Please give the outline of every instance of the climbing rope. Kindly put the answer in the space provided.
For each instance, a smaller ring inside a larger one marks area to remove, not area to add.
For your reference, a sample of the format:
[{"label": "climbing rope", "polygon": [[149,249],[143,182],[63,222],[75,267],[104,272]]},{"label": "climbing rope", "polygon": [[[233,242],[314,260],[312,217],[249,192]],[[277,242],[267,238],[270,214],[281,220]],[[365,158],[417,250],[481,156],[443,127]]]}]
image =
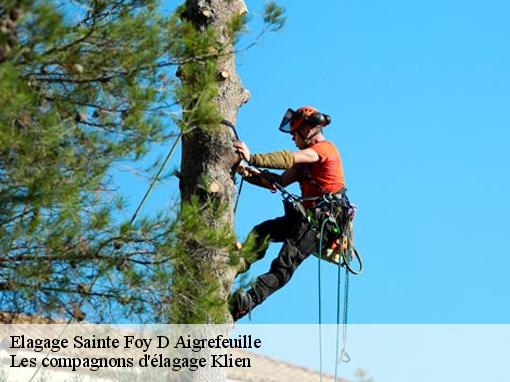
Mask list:
[{"label": "climbing rope", "polygon": [[[344,295],[342,314],[342,349],[340,350],[340,320],[341,280],[341,267],[339,263],[338,270],[337,295],[337,318],[336,333],[335,376],[335,382],[338,380],[338,371],[340,363],[346,363],[350,362],[350,357],[347,351],[347,333],[348,311],[349,280],[349,268],[345,267],[344,284],[344,288],[343,297]],[[343,253],[343,248],[340,249]],[[349,262],[349,259],[345,260]]]},{"label": "climbing rope", "polygon": [[[348,314],[349,292],[349,279],[350,277],[349,272],[346,268],[344,279],[344,293],[342,325],[342,343],[343,345],[340,354],[340,359],[337,358],[337,364],[341,362],[347,363],[351,360],[346,348],[347,346],[347,332]],[[339,326],[336,327],[339,328]]]},{"label": "climbing rope", "polygon": [[244,178],[241,178],[241,180],[239,186],[233,211],[234,215],[236,214],[237,208],[239,203],[240,197],[242,190],[244,182]]},{"label": "climbing rope", "polygon": [[319,315],[319,362],[320,378],[320,382],[322,382],[323,370],[322,340],[322,294],[321,283],[322,285],[321,278],[322,280],[321,274],[321,270],[323,246],[324,231],[326,224],[328,221],[327,219],[323,219],[320,230],[319,246],[318,253],[318,293]]},{"label": "climbing rope", "polygon": [[130,220],[129,225],[131,225],[135,220],[156,183],[157,183],[162,172],[171,158],[179,142],[183,135],[181,131],[175,140],[164,161],[160,167],[158,171],[154,177],[150,185],[136,209]]},{"label": "climbing rope", "polygon": [[[347,219],[342,225],[344,229],[341,230],[336,219],[331,218],[335,216],[334,211],[335,206],[330,202],[330,210],[322,219],[319,232],[318,265],[318,292],[319,314],[319,358],[320,380],[322,382],[323,368],[322,335],[322,279],[321,270],[323,247],[325,237],[324,232],[328,222],[333,224],[332,231],[341,233],[342,242],[340,243],[339,250],[337,281],[337,300],[336,323],[335,365],[335,382],[338,382],[338,371],[340,363],[347,363],[351,360],[347,350],[347,332],[349,292],[349,273],[358,274],[362,271],[362,263],[361,258],[352,244],[352,216],[350,210],[352,207],[347,198],[347,203],[340,206],[344,209],[344,218]],[[341,302],[342,291],[341,284],[341,271],[343,265],[345,269],[343,296],[343,305]],[[356,258],[359,266],[356,268],[350,267],[351,257]],[[342,326],[342,346],[340,350],[340,323]]]},{"label": "climbing rope", "polygon": [[[233,212],[235,216],[237,209],[239,202],[244,182],[244,178],[242,176],[241,179],[238,190],[235,202]],[[233,123],[225,119],[223,119],[220,123],[230,128],[233,132],[236,139],[236,140],[240,140],[235,126]]]}]

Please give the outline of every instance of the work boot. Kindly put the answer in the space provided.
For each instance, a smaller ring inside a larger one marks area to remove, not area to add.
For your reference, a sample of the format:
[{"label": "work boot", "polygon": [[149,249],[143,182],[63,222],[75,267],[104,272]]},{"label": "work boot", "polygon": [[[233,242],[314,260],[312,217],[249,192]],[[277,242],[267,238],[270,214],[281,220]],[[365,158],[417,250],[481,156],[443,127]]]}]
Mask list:
[{"label": "work boot", "polygon": [[242,290],[239,289],[232,294],[229,299],[229,309],[234,321],[237,321],[246,315],[246,314],[251,313],[251,309],[254,307],[253,301],[251,295]]}]

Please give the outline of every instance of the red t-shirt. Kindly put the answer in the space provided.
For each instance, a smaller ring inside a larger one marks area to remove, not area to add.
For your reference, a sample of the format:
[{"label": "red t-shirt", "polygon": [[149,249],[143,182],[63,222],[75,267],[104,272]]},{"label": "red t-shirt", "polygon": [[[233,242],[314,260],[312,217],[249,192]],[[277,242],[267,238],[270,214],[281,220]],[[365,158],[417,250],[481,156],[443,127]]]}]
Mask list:
[{"label": "red t-shirt", "polygon": [[[325,193],[336,193],[345,188],[345,182],[341,158],[337,149],[333,143],[325,140],[308,147],[319,154],[319,161],[317,162],[300,165],[300,174],[298,179],[303,197],[321,196]],[[305,207],[310,207],[314,203],[305,203]]]}]

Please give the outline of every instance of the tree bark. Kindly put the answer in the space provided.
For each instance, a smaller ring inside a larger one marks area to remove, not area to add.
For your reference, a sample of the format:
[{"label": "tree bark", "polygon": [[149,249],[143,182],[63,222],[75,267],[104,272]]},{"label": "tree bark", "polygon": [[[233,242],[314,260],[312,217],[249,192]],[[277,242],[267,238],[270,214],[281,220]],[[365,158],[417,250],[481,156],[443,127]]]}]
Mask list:
[{"label": "tree bark", "polygon": [[[195,130],[190,134],[183,137],[182,147],[180,189],[182,202],[188,202],[193,194],[202,197],[205,192],[215,199],[225,203],[226,208],[218,220],[206,211],[202,216],[203,224],[213,228],[228,224],[233,227],[234,216],[233,211],[236,189],[233,180],[233,170],[239,159],[233,148],[232,143],[235,136],[231,128],[221,125],[218,131],[210,132],[200,129]],[[186,16],[200,31],[204,31],[206,26],[211,25],[215,31],[219,42],[224,43],[229,41],[228,24],[232,18],[246,12],[246,6],[242,0],[187,0],[186,5]],[[226,51],[231,53],[218,57],[218,94],[214,101],[216,108],[223,118],[235,124],[237,113],[241,105],[247,101],[246,96],[247,92],[243,87],[236,71],[233,46],[228,46]],[[223,286],[219,292],[225,300],[228,296],[231,284],[235,276],[235,271],[224,273],[228,263],[228,255],[220,251],[210,251],[195,261],[217,264],[220,272],[216,276]],[[201,185],[204,179],[209,179],[209,186],[204,189]],[[189,248],[191,257],[196,248]],[[231,318],[227,314],[225,323]],[[174,296],[174,300],[180,296]]]},{"label": "tree bark", "polygon": [[[225,207],[219,216],[206,208],[200,217],[203,224],[214,229],[227,225],[233,228],[234,218],[233,212],[236,190],[233,178],[233,171],[239,159],[232,146],[235,135],[231,128],[221,125],[218,130],[212,132],[197,128],[192,134],[183,136],[180,178],[181,203],[186,203],[194,196],[198,196],[200,200],[213,200],[221,202]],[[225,44],[230,40],[228,25],[232,18],[246,12],[246,6],[242,0],[188,0],[185,5],[185,13],[188,20],[192,22],[199,31],[204,32],[207,26],[213,26],[219,43]],[[217,69],[218,93],[214,100],[215,107],[223,118],[235,124],[237,113],[241,105],[247,101],[247,92],[243,87],[236,71],[233,48],[230,44],[225,52],[233,52],[219,57]],[[206,269],[209,276],[212,267],[213,281],[221,286],[214,291],[218,300],[226,302],[236,273],[229,265],[229,251],[207,248],[197,248],[197,242],[184,243],[187,254],[193,258],[194,265],[199,269]],[[223,368],[203,368],[189,375],[191,381],[226,381],[226,375]],[[193,305],[193,296],[174,289],[173,303],[182,306],[188,304]],[[225,305],[223,323],[231,323],[232,319]],[[174,269],[174,272],[186,273],[187,269]],[[205,323],[212,323],[213,319],[206,316]],[[210,280],[199,280],[206,285],[212,281]],[[189,316],[193,316],[193,310],[190,306]],[[207,178],[207,185],[203,185],[203,180]]]},{"label": "tree bark", "polygon": [[[224,217],[225,221],[232,222],[233,200],[235,193],[235,187],[232,181],[232,168],[238,159],[232,147],[232,142],[234,135],[230,128],[222,125],[220,133],[211,134],[202,130],[198,130],[191,135],[184,136],[182,146],[181,179],[180,186],[181,194],[184,200],[189,200],[189,196],[197,193],[197,187],[204,176],[222,185],[220,199],[227,203],[230,208]],[[246,6],[242,0],[187,0],[186,5],[186,16],[194,23],[198,30],[203,31],[207,25],[213,26],[221,43],[227,42],[229,38],[227,25],[233,17],[246,12]],[[216,108],[225,119],[235,124],[237,113],[241,105],[247,101],[247,91],[242,85],[236,71],[234,53],[219,56],[218,65],[218,95],[215,100]],[[233,45],[224,50],[233,53]],[[214,225],[220,222],[210,222]]]}]

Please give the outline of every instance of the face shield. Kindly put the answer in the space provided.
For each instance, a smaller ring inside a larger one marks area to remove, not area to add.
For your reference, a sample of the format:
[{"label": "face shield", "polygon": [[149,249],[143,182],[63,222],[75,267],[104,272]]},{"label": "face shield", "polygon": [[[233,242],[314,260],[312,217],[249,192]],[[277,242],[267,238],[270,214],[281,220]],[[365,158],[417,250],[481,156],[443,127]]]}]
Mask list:
[{"label": "face shield", "polygon": [[285,113],[280,124],[279,129],[281,131],[285,133],[289,133],[290,134],[292,132],[291,123],[295,115],[295,111],[289,108]]}]

